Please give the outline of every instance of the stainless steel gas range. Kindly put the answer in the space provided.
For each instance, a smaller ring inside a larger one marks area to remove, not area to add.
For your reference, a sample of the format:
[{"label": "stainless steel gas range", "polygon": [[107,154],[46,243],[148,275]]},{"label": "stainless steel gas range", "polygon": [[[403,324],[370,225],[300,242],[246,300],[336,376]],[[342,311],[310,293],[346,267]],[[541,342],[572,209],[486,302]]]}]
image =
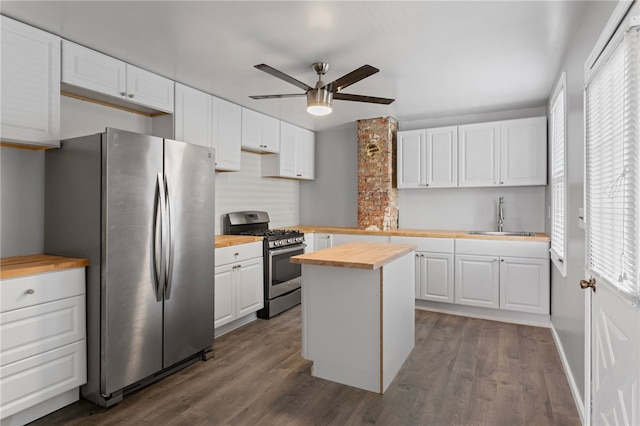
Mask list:
[{"label": "stainless steel gas range", "polygon": [[304,233],[297,230],[269,230],[269,217],[266,211],[245,211],[225,214],[223,218],[223,233],[233,235],[248,235],[264,237],[263,242],[264,264],[264,308],[257,312],[258,317],[268,319],[300,303],[301,299],[301,265],[290,263],[290,257],[305,253]]}]

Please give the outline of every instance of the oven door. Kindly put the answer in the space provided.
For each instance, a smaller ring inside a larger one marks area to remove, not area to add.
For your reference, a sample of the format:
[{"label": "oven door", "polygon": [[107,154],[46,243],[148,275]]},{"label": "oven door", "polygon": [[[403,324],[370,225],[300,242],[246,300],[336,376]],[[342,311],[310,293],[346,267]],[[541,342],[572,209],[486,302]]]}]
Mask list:
[{"label": "oven door", "polygon": [[269,250],[268,272],[266,294],[267,299],[272,299],[276,297],[290,292],[301,287],[301,264],[290,263],[290,257],[303,254],[306,244],[296,244],[298,245]]}]

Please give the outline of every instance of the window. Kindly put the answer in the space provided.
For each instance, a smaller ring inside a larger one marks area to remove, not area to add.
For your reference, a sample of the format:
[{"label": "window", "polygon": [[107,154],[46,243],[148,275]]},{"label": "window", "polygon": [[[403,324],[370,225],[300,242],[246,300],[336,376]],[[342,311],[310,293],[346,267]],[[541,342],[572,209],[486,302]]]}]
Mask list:
[{"label": "window", "polygon": [[586,108],[586,164],[585,187],[586,215],[589,245],[586,249],[587,263],[590,274],[636,302],[638,297],[638,229],[636,222],[638,215],[638,203],[639,117],[638,103],[639,99],[640,71],[638,26],[611,42],[609,47],[603,54],[590,76],[585,90]]},{"label": "window", "polygon": [[566,205],[567,201],[566,192],[566,158],[565,154],[566,148],[566,111],[565,107],[566,101],[566,73],[563,72],[551,97],[549,118],[550,128],[551,174],[550,180],[551,190],[551,259],[562,275],[566,278]]}]

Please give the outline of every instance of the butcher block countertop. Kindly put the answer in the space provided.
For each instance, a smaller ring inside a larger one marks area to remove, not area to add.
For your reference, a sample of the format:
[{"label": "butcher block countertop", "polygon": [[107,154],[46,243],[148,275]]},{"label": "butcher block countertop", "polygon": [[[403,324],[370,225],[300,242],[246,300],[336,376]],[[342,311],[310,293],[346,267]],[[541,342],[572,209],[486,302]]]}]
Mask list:
[{"label": "butcher block countertop", "polygon": [[402,256],[415,250],[418,246],[411,244],[397,244],[362,242],[353,242],[293,257],[289,260],[293,263],[363,269],[374,270]]},{"label": "butcher block countertop", "polygon": [[307,225],[285,227],[288,229],[297,229],[305,233],[320,233],[343,234],[373,235],[392,236],[419,237],[444,238],[473,239],[498,240],[521,241],[539,241],[550,242],[550,237],[545,233],[535,233],[535,236],[504,236],[484,235],[470,234],[468,230],[440,230],[418,229],[399,229],[387,231],[369,231],[355,228],[343,227],[312,226]]},{"label": "butcher block countertop", "polygon": [[236,235],[215,235],[215,248],[220,248],[249,243],[255,242],[259,242],[263,241],[263,237],[256,236]]},{"label": "butcher block countertop", "polygon": [[12,278],[29,275],[63,270],[89,266],[89,261],[85,259],[72,258],[41,254],[35,254],[33,255],[8,257],[0,259],[0,279]]}]

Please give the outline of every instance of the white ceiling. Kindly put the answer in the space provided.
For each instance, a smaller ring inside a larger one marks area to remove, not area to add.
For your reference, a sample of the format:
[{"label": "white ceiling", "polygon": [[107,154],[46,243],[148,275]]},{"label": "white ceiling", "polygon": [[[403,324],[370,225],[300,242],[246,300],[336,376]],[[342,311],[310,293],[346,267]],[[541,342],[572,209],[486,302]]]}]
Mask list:
[{"label": "white ceiling", "polygon": [[[337,2],[259,1],[201,1],[191,2],[157,1],[43,1],[4,1],[0,2],[0,11],[6,15],[241,105],[313,130],[321,130],[359,119],[390,115],[404,121],[544,106],[558,73],[566,47],[590,1],[410,1]],[[254,64],[265,63],[313,86],[317,77],[309,65],[319,61],[329,62],[332,67],[323,80],[327,83],[366,63],[379,68],[380,72],[345,89],[345,93],[394,98],[395,102],[388,106],[335,100],[333,113],[325,117],[313,117],[305,112],[305,98],[251,100],[248,95],[301,92],[298,88],[254,68]]]}]

